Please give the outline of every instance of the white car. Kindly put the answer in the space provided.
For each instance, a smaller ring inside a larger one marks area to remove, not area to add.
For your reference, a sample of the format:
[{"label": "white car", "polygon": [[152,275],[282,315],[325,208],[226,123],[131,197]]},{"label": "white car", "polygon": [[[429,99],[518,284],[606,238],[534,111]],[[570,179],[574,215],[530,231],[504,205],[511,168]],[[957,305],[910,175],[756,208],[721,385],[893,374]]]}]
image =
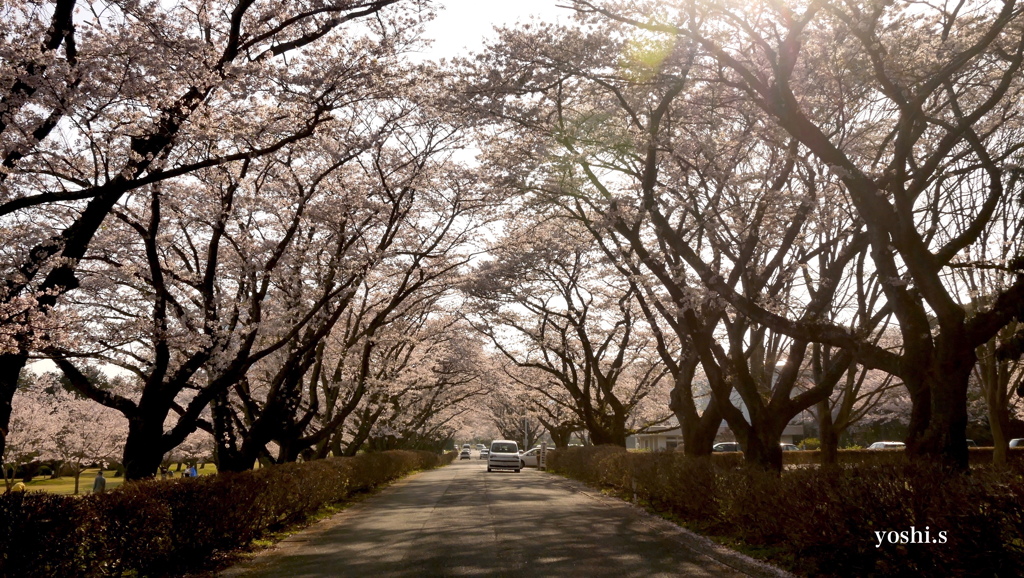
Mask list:
[{"label": "white car", "polygon": [[875,442],[869,445],[867,449],[872,450],[904,449],[906,445],[902,442],[881,441]]},{"label": "white car", "polygon": [[487,471],[490,472],[495,469],[511,469],[518,473],[522,467],[517,442],[510,440],[496,440],[492,442],[487,460]]},{"label": "white car", "polygon": [[[520,462],[522,467],[539,467],[540,448],[534,448],[526,452],[520,454]],[[547,448],[548,453],[554,452],[554,448]]]},{"label": "white car", "polygon": [[1017,438],[1010,440],[1009,445],[1010,448],[1015,448],[1019,447],[1024,448],[1024,438]]}]

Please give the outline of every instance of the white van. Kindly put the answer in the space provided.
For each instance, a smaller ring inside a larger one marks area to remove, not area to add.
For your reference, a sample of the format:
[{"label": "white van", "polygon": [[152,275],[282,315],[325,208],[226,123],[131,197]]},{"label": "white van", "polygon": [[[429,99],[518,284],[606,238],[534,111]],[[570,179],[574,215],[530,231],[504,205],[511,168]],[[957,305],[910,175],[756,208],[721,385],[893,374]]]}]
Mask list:
[{"label": "white van", "polygon": [[521,469],[520,457],[517,442],[510,440],[496,440],[491,443],[487,464],[487,471],[490,472],[494,469],[511,469],[518,473]]}]

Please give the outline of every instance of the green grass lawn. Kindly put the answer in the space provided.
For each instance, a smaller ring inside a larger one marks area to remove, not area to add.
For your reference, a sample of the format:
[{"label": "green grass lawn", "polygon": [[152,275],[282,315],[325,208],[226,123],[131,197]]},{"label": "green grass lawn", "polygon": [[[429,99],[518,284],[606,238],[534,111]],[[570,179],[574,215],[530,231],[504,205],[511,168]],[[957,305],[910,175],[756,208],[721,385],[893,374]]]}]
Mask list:
[{"label": "green grass lawn", "polygon": [[[74,476],[64,476],[56,479],[50,479],[46,477],[37,477],[26,484],[28,491],[44,491],[59,494],[70,495],[74,493]],[[90,494],[98,468],[90,468],[83,471],[80,478],[79,494]],[[113,470],[104,470],[104,475],[107,479],[106,487],[108,491],[120,486],[124,481],[124,477],[113,477]],[[200,476],[217,474],[217,470],[215,464],[207,464],[202,468],[197,470]],[[185,469],[177,471],[172,467],[173,478],[180,478]]]}]

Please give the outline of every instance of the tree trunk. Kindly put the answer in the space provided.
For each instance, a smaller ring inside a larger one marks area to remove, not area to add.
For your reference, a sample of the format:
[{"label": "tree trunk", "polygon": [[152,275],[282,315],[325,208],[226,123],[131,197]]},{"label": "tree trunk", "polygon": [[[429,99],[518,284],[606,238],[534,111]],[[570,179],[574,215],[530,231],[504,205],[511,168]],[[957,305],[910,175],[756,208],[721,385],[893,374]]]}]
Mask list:
[{"label": "tree trunk", "polygon": [[272,440],[275,429],[272,424],[272,420],[265,420],[269,416],[265,413],[249,429],[244,435],[240,448],[220,458],[224,465],[224,471],[241,472],[251,470],[256,462],[261,456],[266,454],[266,445]]},{"label": "tree trunk", "polygon": [[[1010,424],[1008,404],[1008,396],[1014,371],[1009,361],[997,359],[997,343],[994,339],[975,349],[978,357],[978,376],[983,390],[990,427],[993,439],[993,464],[1001,466],[1007,464],[1008,444],[1007,432]],[[1017,324],[1012,324],[1001,332],[1000,341],[1005,341],[1014,333]]]},{"label": "tree trunk", "polygon": [[366,410],[363,415],[359,425],[351,440],[345,447],[341,455],[348,457],[355,456],[358,451],[369,438],[373,426],[383,411],[385,406],[382,405],[377,411],[373,412]]},{"label": "tree trunk", "polygon": [[27,354],[19,352],[0,355],[0,456],[5,455],[6,443],[6,435],[8,431],[12,409],[12,403],[13,397],[18,388],[19,377],[27,361]]},{"label": "tree trunk", "polygon": [[574,431],[574,426],[560,425],[558,426],[542,421],[553,441],[555,448],[560,449],[568,447],[569,442]]},{"label": "tree trunk", "polygon": [[227,472],[242,472],[251,470],[256,462],[256,457],[252,456],[236,451],[226,455],[218,455],[218,471]]},{"label": "tree trunk", "polygon": [[989,407],[990,426],[993,439],[993,464],[1003,466],[1007,464],[1008,450],[1008,440],[1006,434],[1007,429],[1009,425],[1009,413],[1004,403],[999,407]]},{"label": "tree trunk", "polygon": [[968,372],[964,371],[961,375],[952,374],[934,382],[938,387],[933,386],[931,418],[929,425],[918,447],[922,455],[941,463],[946,463],[960,470],[966,470],[969,465],[969,457],[966,442]]},{"label": "tree trunk", "polygon": [[713,395],[703,413],[698,413],[693,396],[693,379],[698,361],[696,353],[681,362],[678,374],[673,376],[674,385],[670,395],[669,409],[673,412],[679,422],[683,440],[683,450],[685,455],[694,457],[710,455],[723,418],[716,400]]},{"label": "tree trunk", "polygon": [[[944,339],[940,336],[933,362],[925,375],[928,385],[928,420],[924,429],[919,422],[916,429],[911,430],[907,445],[907,454],[913,458],[920,458],[947,465],[961,471],[968,470],[969,458],[966,441],[967,411],[967,393],[970,374],[977,360],[974,350],[955,346],[958,340],[949,335]],[[919,401],[914,399],[915,411]]]},{"label": "tree trunk", "polygon": [[125,444],[123,464],[125,469],[125,481],[135,481],[154,477],[157,473],[165,452],[163,437],[163,423],[166,413],[153,410],[146,411],[140,406],[138,414],[129,419],[129,429]]},{"label": "tree trunk", "polygon": [[762,427],[753,427],[746,439],[746,444],[743,448],[745,464],[757,466],[767,471],[782,473],[782,450],[780,444],[781,435],[785,425],[785,421],[781,425],[774,423],[757,424]]},{"label": "tree trunk", "polygon": [[590,435],[590,440],[593,445],[617,445],[622,447],[626,447],[625,422],[625,416],[617,416],[613,415],[607,417],[608,424],[601,423],[596,420],[587,428]]},{"label": "tree trunk", "polygon": [[817,404],[818,421],[820,445],[820,457],[822,465],[834,465],[838,463],[838,445],[839,435],[832,418],[829,400],[825,399]]},{"label": "tree trunk", "polygon": [[551,436],[554,444],[557,449],[562,449],[567,448],[573,432],[568,429],[563,430],[548,430]]},{"label": "tree trunk", "polygon": [[323,457],[330,455],[335,457],[339,457],[343,455],[344,449],[343,445],[344,441],[344,433],[343,428],[340,428],[331,435],[330,442],[328,449],[328,454]]},{"label": "tree trunk", "polygon": [[225,390],[217,394],[211,402],[211,412],[213,424],[215,441],[214,458],[219,471],[227,471],[238,472],[250,469],[254,461],[248,461],[248,467],[241,467],[242,459],[238,446],[238,433],[235,428],[233,411],[229,402],[229,393]]},{"label": "tree trunk", "polygon": [[707,456],[711,454],[713,446],[723,420],[716,401],[712,398],[702,415],[683,414],[675,413],[679,421],[683,438],[683,450],[685,455],[693,457]]}]

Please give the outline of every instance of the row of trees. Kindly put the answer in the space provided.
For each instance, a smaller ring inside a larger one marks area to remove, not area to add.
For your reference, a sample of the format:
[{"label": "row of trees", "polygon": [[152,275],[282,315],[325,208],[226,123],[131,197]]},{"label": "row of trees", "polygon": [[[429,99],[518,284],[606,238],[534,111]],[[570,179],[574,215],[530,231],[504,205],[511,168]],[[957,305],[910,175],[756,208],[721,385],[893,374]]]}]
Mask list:
[{"label": "row of trees", "polygon": [[[928,4],[893,2],[734,3],[710,0],[691,2],[575,2],[577,23],[506,30],[484,55],[463,65],[459,105],[478,121],[495,184],[549,227],[583,228],[620,275],[616,295],[634,301],[656,340],[662,363],[674,385],[672,407],[683,426],[688,453],[707,454],[721,419],[735,432],[751,462],[780,469],[779,436],[791,417],[816,407],[828,442],[853,409],[834,392],[853,400],[867,370],[891,375],[910,397],[908,453],[965,468],[968,386],[975,371],[983,382],[999,459],[1005,456],[1009,393],[1020,383],[1024,273],[1022,257],[1021,119],[1024,13],[1014,0]],[[699,363],[712,397],[704,409],[694,406],[694,369]],[[560,312],[576,308],[563,297]],[[560,284],[573,277],[560,271]]]},{"label": "row of trees", "polygon": [[[575,0],[575,22],[510,29],[471,62],[411,64],[420,22],[431,16],[427,0],[390,0],[89,3],[61,0],[49,5],[6,3],[0,17],[15,24],[0,40],[0,232],[0,454],[19,435],[11,411],[29,360],[52,360],[73,390],[125,423],[123,460],[129,480],[153,476],[165,455],[197,432],[212,434],[221,470],[247,470],[256,460],[291,461],[396,447],[440,447],[472,412],[491,415],[502,435],[517,438],[545,427],[560,446],[579,430],[593,443],[625,444],[626,435],[677,418],[688,454],[707,455],[723,422],[736,434],[751,462],[781,469],[780,433],[801,412],[815,411],[828,460],[843,429],[898,390],[910,397],[908,453],[965,467],[969,383],[980,384],[1000,459],[1004,459],[1013,390],[1021,383],[1023,272],[1019,230],[1022,220],[1020,109],[1024,14],[1013,0],[963,2],[954,7],[898,3],[595,2]],[[128,386],[114,389],[95,378],[97,366],[118,372]],[[470,148],[481,151],[477,167],[459,163]]]},{"label": "row of trees", "polygon": [[[355,453],[361,447],[387,447],[400,438],[421,447],[436,446],[451,436],[465,399],[475,394],[479,343],[467,338],[460,318],[442,312],[451,277],[467,259],[464,247],[488,204],[450,157],[462,145],[459,128],[435,107],[431,79],[406,62],[421,20],[431,16],[425,1],[347,0],[339,2],[76,3],[5,3],[2,20],[16,24],[3,38],[3,172],[0,176],[0,217],[4,226],[0,388],[0,453],[21,432],[10,416],[25,364],[36,356],[54,361],[74,391],[117,415],[125,426],[123,460],[128,480],[153,476],[165,455],[200,430],[214,436],[218,465],[225,470],[249,469],[257,459],[284,461]],[[114,390],[94,378],[95,366],[119,372],[130,386]]]}]

